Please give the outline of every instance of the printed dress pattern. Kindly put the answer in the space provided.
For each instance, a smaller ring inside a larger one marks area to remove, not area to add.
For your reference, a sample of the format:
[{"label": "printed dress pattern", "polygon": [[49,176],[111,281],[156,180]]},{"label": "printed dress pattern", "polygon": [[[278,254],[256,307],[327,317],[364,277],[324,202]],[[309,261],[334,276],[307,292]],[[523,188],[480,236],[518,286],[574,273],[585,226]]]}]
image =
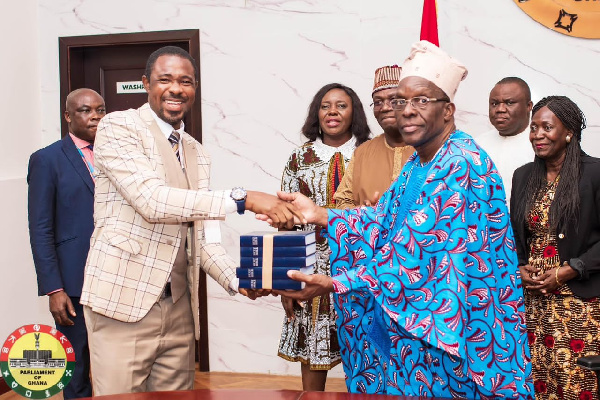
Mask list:
[{"label": "printed dress pattern", "polygon": [[[585,299],[573,294],[568,285],[563,284],[554,292],[544,296],[525,290],[526,319],[532,358],[532,370],[536,399],[593,400],[598,398],[596,373],[577,367],[576,360],[580,357],[600,354],[600,306],[598,298]],[[546,190],[535,203],[527,219],[529,251],[529,261],[532,266],[540,267],[541,274],[560,265],[560,258],[555,230],[550,229],[549,212],[555,193],[559,177],[555,181],[548,183]]]},{"label": "printed dress pattern", "polygon": [[422,165],[417,154],[410,157],[401,174],[375,207],[363,207],[352,210],[329,210],[328,231],[335,290],[340,321],[339,335],[343,350],[342,357],[349,391],[354,392],[425,396],[476,398],[533,398],[533,386],[530,376],[531,368],[525,323],[523,291],[517,273],[517,260],[502,181],[492,161],[467,134],[455,130],[431,162]]},{"label": "printed dress pattern", "polygon": [[[278,355],[290,361],[299,361],[310,366],[314,370],[328,370],[341,362],[332,297],[332,295],[314,298],[303,308],[294,302],[295,318],[291,321],[284,320]],[[283,175],[281,189],[286,192],[299,192],[310,198],[318,205],[331,208],[335,206],[333,197],[356,146],[356,142],[354,138],[336,148],[325,145],[319,138],[313,142],[308,142],[294,151],[287,162]],[[314,273],[330,275],[329,256],[330,251],[326,239],[321,233],[321,228],[310,224],[305,229],[317,231],[317,258]]]}]

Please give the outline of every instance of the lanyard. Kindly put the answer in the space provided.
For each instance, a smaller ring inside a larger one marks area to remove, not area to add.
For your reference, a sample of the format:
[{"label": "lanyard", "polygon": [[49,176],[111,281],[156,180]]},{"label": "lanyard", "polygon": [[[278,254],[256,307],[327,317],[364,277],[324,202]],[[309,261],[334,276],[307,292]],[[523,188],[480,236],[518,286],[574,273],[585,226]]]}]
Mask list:
[{"label": "lanyard", "polygon": [[88,161],[84,155],[80,148],[77,148],[78,151],[86,165],[92,179],[95,183],[94,172],[94,167],[91,162]]}]

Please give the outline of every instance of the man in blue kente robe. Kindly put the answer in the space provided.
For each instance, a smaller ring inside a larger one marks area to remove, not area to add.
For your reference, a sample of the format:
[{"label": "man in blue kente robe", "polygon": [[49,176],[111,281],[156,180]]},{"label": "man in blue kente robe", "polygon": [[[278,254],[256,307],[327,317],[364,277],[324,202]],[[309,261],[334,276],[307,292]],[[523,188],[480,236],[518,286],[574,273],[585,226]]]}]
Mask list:
[{"label": "man in blue kente robe", "polygon": [[380,393],[430,397],[475,398],[533,398],[521,282],[517,272],[517,260],[502,180],[489,156],[465,133],[455,128],[453,95],[468,72],[463,65],[429,42],[422,41],[415,44],[403,66],[396,97],[392,102],[398,126],[405,142],[416,149],[397,179],[375,206],[344,210],[322,209],[298,193],[279,193],[280,198],[294,203],[306,217],[306,222],[319,224],[328,228],[333,278],[321,275],[308,276],[295,271],[290,276],[307,284],[303,291],[278,293],[301,301],[332,291],[337,294],[340,344],[346,347],[344,366],[349,392]]}]

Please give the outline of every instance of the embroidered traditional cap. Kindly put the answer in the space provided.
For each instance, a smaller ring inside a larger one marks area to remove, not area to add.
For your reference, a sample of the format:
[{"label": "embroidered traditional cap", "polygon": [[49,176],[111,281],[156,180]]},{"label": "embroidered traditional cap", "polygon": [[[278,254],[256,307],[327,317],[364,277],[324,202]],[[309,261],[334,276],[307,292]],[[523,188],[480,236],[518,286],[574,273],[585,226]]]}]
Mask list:
[{"label": "embroidered traditional cap", "polygon": [[450,56],[438,47],[428,41],[422,40],[413,44],[411,51],[401,68],[401,73],[400,80],[410,76],[417,76],[429,80],[437,86],[453,101],[460,82],[466,78],[468,72],[465,66],[459,61]]},{"label": "embroidered traditional cap", "polygon": [[401,68],[397,65],[393,65],[391,66],[386,66],[378,68],[375,72],[374,83],[372,94],[378,91],[385,89],[392,88],[397,88],[399,81]]}]

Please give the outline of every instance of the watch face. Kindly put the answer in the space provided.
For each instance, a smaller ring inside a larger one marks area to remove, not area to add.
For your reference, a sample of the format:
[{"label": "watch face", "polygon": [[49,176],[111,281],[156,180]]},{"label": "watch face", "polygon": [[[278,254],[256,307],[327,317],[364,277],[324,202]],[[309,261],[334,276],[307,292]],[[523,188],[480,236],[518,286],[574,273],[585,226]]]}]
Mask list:
[{"label": "watch face", "polygon": [[231,196],[234,200],[238,201],[243,200],[246,198],[246,191],[242,188],[237,187],[232,189]]}]

